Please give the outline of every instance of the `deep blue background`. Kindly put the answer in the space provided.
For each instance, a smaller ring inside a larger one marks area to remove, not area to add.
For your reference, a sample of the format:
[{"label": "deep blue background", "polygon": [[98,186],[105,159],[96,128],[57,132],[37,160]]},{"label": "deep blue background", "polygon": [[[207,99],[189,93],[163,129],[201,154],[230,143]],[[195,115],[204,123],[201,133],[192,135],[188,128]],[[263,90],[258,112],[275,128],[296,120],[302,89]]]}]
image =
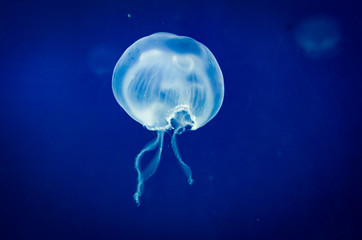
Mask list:
[{"label": "deep blue background", "polygon": [[[362,26],[360,1],[291,0],[277,1],[171,1],[22,1],[18,0],[0,3],[0,118],[0,239],[163,239],[299,239],[362,239],[361,226],[362,120]],[[111,88],[112,71],[116,62],[126,48],[139,38],[160,31],[164,31],[192,37],[203,43],[213,52],[223,71],[225,82],[225,98],[221,110],[214,119],[201,129],[181,135],[179,141],[181,154],[193,171],[195,183],[189,186],[172,153],[169,136],[165,135],[165,146],[158,171],[146,184],[141,206],[137,208],[132,196],[136,188],[136,173],[134,169],[134,158],[144,145],[155,136],[129,117],[115,101]],[[295,43],[294,28],[304,19],[317,14],[326,14],[340,23],[342,39],[334,56],[312,59]]]}]

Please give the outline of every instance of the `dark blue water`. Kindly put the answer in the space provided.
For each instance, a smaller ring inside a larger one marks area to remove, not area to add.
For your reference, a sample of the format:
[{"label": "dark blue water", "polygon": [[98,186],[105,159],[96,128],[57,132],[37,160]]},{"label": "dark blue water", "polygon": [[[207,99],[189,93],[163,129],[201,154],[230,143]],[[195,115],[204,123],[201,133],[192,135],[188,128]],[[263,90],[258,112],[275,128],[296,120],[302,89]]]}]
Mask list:
[{"label": "dark blue water", "polygon": [[[362,9],[360,1],[295,1],[136,1],[18,1],[1,1],[0,8],[0,147],[0,239],[302,239],[361,239],[362,202],[362,65]],[[180,135],[179,144],[182,157],[193,170],[194,184],[189,186],[172,152],[169,135],[165,134],[165,146],[158,171],[146,184],[139,208],[131,197],[135,193],[137,176],[133,160],[143,146],[156,136],[129,117],[114,99],[111,86],[113,68],[125,49],[139,38],[162,31],[189,36],[203,43],[213,52],[224,74],[225,86],[225,99],[219,114],[203,128]],[[316,16],[329,19],[341,38],[335,43],[328,42],[329,34],[315,37],[326,44],[311,44],[318,50],[309,52],[297,43],[296,32],[305,20]]]}]

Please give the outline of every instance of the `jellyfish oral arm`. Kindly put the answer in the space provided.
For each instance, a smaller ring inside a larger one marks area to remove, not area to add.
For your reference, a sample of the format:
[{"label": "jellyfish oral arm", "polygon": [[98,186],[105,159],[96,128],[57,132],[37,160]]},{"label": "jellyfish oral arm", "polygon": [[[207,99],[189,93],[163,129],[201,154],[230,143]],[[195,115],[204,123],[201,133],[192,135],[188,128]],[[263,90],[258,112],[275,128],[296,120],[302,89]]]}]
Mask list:
[{"label": "jellyfish oral arm", "polygon": [[[144,182],[150,178],[156,171],[158,167],[160,161],[163,144],[164,132],[162,131],[158,131],[157,133],[157,137],[152,141],[145,146],[137,156],[135,160],[135,168],[138,174],[138,181],[137,188],[136,192],[133,197],[136,202],[138,207],[140,204],[140,199],[141,195],[142,195]],[[158,145],[158,149],[157,152],[149,164],[142,170],[140,168],[140,162],[142,158],[142,157],[146,152],[154,150]]]},{"label": "jellyfish oral arm", "polygon": [[192,172],[189,166],[184,162],[183,161],[179,153],[178,149],[177,142],[176,138],[177,134],[181,134],[184,130],[184,128],[177,128],[179,129],[175,129],[171,139],[171,143],[173,151],[181,166],[188,180],[188,182],[191,186],[194,180],[192,178]]}]

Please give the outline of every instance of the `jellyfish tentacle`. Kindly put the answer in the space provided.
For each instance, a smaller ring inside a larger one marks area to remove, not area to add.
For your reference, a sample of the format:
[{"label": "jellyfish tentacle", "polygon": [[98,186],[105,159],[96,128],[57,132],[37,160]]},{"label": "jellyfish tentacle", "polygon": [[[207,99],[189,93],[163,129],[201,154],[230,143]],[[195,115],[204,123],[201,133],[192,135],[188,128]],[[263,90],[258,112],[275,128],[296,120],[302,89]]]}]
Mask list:
[{"label": "jellyfish tentacle", "polygon": [[[163,145],[164,132],[162,131],[158,131],[157,133],[157,137],[152,141],[145,146],[137,156],[135,160],[135,168],[138,174],[137,182],[138,180],[137,188],[136,192],[133,197],[136,202],[138,207],[140,204],[140,198],[142,195],[144,182],[150,178],[156,171],[158,167],[160,161]],[[153,158],[143,170],[140,169],[140,162],[142,158],[142,157],[146,152],[154,150],[158,145],[158,150]]]},{"label": "jellyfish tentacle", "polygon": [[188,180],[188,182],[191,186],[193,182],[194,181],[192,178],[192,172],[189,166],[183,161],[181,157],[178,149],[176,136],[184,131],[184,128],[178,127],[174,132],[171,139],[171,143],[173,151],[181,166]]}]

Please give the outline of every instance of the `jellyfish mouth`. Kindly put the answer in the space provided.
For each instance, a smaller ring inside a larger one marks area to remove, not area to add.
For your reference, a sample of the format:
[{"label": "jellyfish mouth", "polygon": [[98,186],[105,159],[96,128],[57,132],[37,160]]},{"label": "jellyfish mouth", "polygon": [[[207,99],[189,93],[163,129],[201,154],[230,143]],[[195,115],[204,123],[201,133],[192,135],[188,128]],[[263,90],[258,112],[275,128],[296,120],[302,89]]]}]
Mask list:
[{"label": "jellyfish mouth", "polygon": [[171,113],[167,120],[168,121],[169,129],[175,129],[173,130],[178,131],[182,128],[182,132],[188,130],[192,130],[195,125],[196,121],[195,117],[191,112],[189,107],[185,105],[180,105],[172,109]]}]

